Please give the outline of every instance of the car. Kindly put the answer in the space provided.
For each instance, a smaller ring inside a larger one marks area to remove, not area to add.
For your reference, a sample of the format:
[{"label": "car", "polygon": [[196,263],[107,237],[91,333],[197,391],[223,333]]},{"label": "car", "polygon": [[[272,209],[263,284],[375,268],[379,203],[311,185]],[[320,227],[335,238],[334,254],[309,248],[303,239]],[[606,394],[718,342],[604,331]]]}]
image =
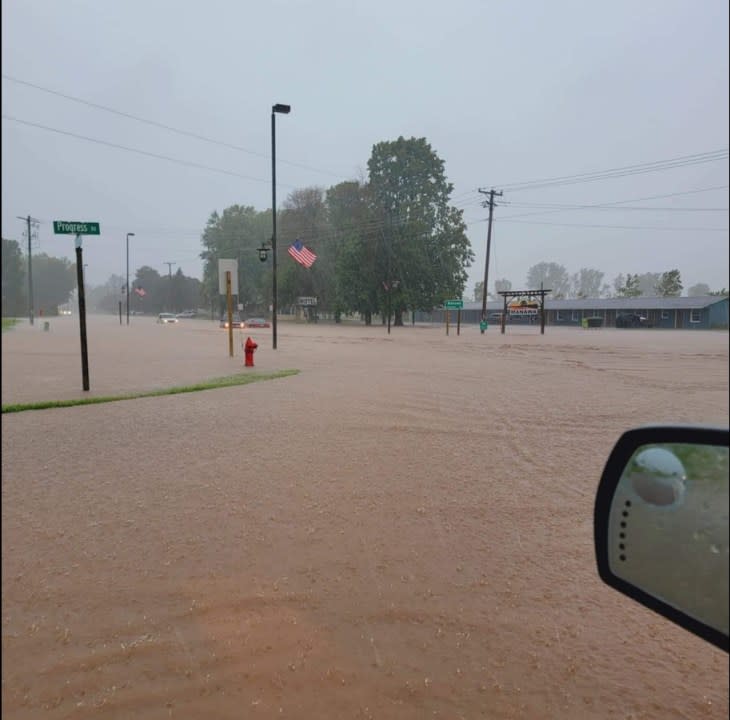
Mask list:
[{"label": "car", "polygon": [[196,317],[196,312],[192,310],[186,310],[177,314],[176,317],[182,319],[188,318],[192,318]]},{"label": "car", "polygon": [[725,427],[656,425],[636,428],[625,432],[615,445],[606,463],[596,494],[594,509],[594,539],[596,563],[600,578],[609,586],[726,652],[729,648],[728,573],[729,429]]},{"label": "car", "polygon": [[157,323],[162,324],[179,323],[178,318],[174,314],[170,313],[160,313],[157,319]]},{"label": "car", "polygon": [[250,318],[245,320],[242,327],[249,328],[270,328],[271,326],[269,322],[262,318]]},{"label": "car", "polygon": [[623,313],[616,316],[616,328],[630,328],[647,327],[648,323],[646,317],[637,313]]},{"label": "car", "polygon": [[[244,327],[244,323],[238,315],[234,314],[232,319],[232,323],[231,327],[240,329]],[[219,327],[227,329],[228,327],[228,320],[226,315],[220,321]]]}]

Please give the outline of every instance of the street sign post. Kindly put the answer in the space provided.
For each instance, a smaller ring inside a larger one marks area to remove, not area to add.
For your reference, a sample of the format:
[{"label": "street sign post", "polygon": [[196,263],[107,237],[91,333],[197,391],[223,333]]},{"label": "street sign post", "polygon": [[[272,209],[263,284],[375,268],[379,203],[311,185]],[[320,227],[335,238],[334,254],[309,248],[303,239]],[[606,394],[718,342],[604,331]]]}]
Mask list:
[{"label": "street sign post", "polygon": [[82,386],[84,391],[89,391],[90,387],[89,374],[86,317],[86,310],[82,247],[82,235],[100,235],[100,227],[99,222],[53,221],[54,234],[70,234],[75,235],[75,245],[79,316],[82,371]]},{"label": "street sign post", "polygon": [[461,315],[461,311],[463,308],[463,300],[458,299],[444,300],[444,307],[446,318],[446,335],[449,335],[449,322],[450,310],[457,309],[457,335],[460,335]]},{"label": "street sign post", "polygon": [[92,235],[100,235],[100,225],[98,222],[54,221],[53,224],[55,234]]}]

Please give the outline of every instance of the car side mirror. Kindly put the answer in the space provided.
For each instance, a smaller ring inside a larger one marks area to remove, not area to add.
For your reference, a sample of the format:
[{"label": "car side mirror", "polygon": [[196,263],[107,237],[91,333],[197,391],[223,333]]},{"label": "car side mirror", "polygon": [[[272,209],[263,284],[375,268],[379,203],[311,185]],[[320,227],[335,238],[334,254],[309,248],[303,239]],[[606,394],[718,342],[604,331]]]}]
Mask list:
[{"label": "car side mirror", "polygon": [[607,461],[597,492],[594,511],[594,539],[599,576],[608,585],[723,650],[728,651],[729,549],[728,523],[729,515],[729,430],[703,427],[656,426],[634,429],[622,435]]}]

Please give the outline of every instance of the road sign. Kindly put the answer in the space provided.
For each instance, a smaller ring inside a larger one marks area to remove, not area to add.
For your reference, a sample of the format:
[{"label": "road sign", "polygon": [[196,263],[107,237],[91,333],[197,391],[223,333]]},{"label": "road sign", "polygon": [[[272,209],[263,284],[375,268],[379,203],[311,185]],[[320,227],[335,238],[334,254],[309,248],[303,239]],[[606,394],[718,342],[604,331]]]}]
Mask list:
[{"label": "road sign", "polygon": [[53,224],[55,234],[94,235],[100,235],[100,224],[96,222],[59,221],[54,221]]},{"label": "road sign", "polygon": [[446,300],[444,303],[444,309],[463,309],[463,300]]},{"label": "road sign", "polygon": [[226,272],[231,271],[231,295],[238,295],[239,291],[238,284],[238,264],[236,259],[219,259],[218,262],[219,286],[219,293],[222,295],[226,295]]}]

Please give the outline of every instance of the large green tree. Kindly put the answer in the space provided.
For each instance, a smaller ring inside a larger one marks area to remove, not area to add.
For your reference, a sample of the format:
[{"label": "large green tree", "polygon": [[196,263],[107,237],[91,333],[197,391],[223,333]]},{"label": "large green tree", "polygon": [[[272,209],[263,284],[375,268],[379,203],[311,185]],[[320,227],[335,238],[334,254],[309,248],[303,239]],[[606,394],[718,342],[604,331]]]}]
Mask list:
[{"label": "large green tree", "polygon": [[266,263],[260,262],[257,250],[262,244],[269,246],[272,228],[270,211],[257,211],[252,206],[233,205],[219,214],[216,210],[211,214],[202,235],[203,250],[200,257],[204,260],[203,287],[202,292],[206,302],[222,309],[222,300],[219,294],[218,259],[236,259],[238,263],[239,302],[243,304],[247,312],[258,312],[269,305],[271,294],[271,259]]},{"label": "large green tree", "polygon": [[58,313],[58,306],[68,302],[72,292],[76,286],[76,265],[66,258],[58,258],[42,253],[33,256],[32,260],[33,266],[34,306],[37,314],[43,313],[49,315]]},{"label": "large green tree", "polygon": [[27,313],[27,301],[25,263],[18,241],[2,238],[2,315],[9,317],[18,317]]},{"label": "large green tree", "polygon": [[601,292],[604,274],[603,272],[593,268],[582,268],[572,276],[572,283],[571,292],[574,297],[581,298],[596,298],[600,296]]},{"label": "large green tree", "polygon": [[528,289],[533,290],[539,289],[541,285],[546,289],[550,289],[552,297],[557,299],[564,298],[569,294],[570,288],[570,275],[563,265],[553,262],[547,262],[543,261],[529,268],[527,276],[527,281]]},{"label": "large green tree", "polygon": [[[335,246],[330,230],[324,188],[314,186],[292,191],[283,204],[277,231],[279,247],[278,295],[280,306],[293,305],[299,296],[318,297],[318,310],[336,311]],[[294,260],[287,252],[288,247],[298,238],[306,247],[317,255],[317,259],[310,268],[306,268]]]},{"label": "large green tree", "polygon": [[356,181],[347,181],[332,187],[327,191],[326,201],[335,250],[334,254],[337,297],[337,312],[359,313],[367,325],[371,323],[373,314],[379,312],[379,282],[381,278],[379,271],[378,256],[380,232],[375,219],[369,185]]},{"label": "large green tree", "polygon": [[663,273],[654,288],[657,294],[663,296],[680,296],[682,291],[683,286],[681,280],[680,272],[677,268]]},{"label": "large green tree", "polygon": [[688,297],[693,297],[706,296],[710,294],[711,290],[710,286],[705,283],[698,283],[688,288],[687,293]]},{"label": "large green tree", "polygon": [[370,189],[373,207],[374,227],[379,231],[382,247],[376,264],[381,298],[381,308],[392,305],[396,324],[402,324],[403,310],[430,309],[450,297],[461,297],[467,280],[467,270],[473,259],[462,211],[449,204],[453,186],[447,181],[443,161],[424,138],[399,138],[394,141],[380,142],[374,146],[368,164]]},{"label": "large green tree", "polygon": [[628,273],[626,276],[619,274],[614,280],[614,288],[618,297],[637,297],[643,295],[639,284],[640,282],[640,275]]}]

